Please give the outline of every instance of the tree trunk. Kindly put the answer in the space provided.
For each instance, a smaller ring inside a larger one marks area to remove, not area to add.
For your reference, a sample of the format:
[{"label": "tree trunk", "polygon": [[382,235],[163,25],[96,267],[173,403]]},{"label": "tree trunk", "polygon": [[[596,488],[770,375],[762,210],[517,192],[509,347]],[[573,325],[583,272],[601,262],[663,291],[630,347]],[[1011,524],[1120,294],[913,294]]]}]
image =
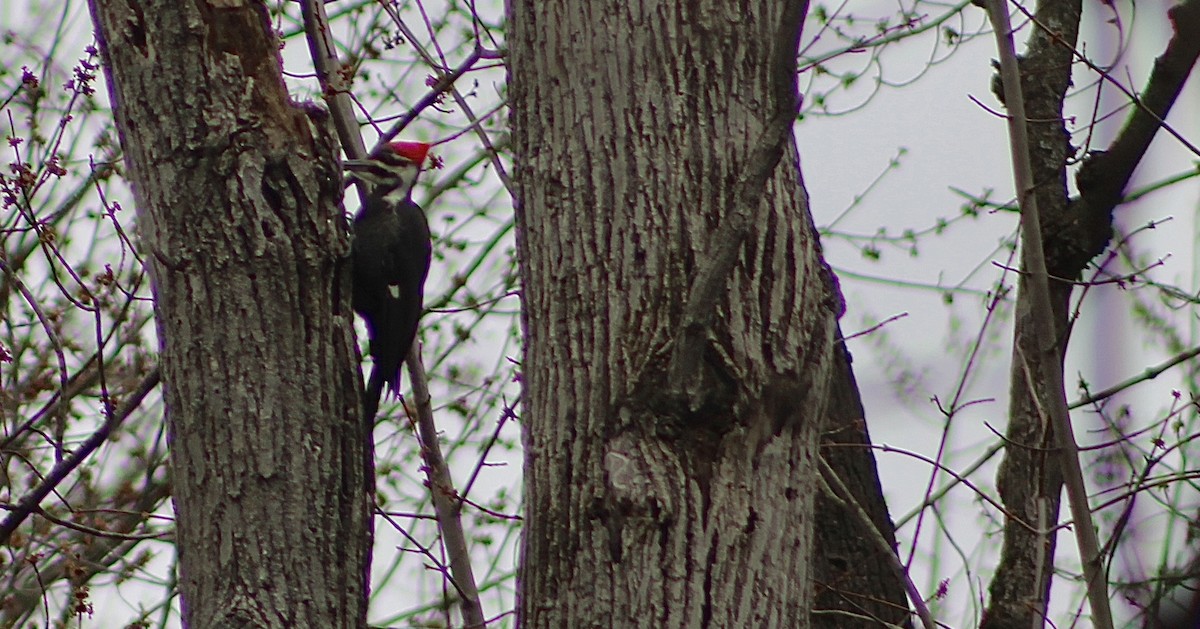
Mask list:
[{"label": "tree trunk", "polygon": [[682,403],[667,396],[667,373],[694,277],[720,244],[711,239],[736,206],[735,186],[773,107],[768,60],[782,9],[780,3],[602,2],[550,3],[514,0],[509,5],[510,82],[518,188],[517,214],[523,293],[526,478],[526,523],[520,573],[520,621],[524,627],[669,626],[805,627],[809,621],[817,445],[835,363],[838,298],[812,226],[791,134],[719,299],[699,369],[703,382]]},{"label": "tree trunk", "polygon": [[141,253],[151,266],[165,393],[185,626],[196,627],[365,627],[370,533],[370,472],[368,436],[361,414],[346,266],[349,240],[340,208],[341,191],[335,143],[319,112],[291,104],[281,77],[277,43],[263,4],[153,0],[91,1],[91,8],[137,206]]},{"label": "tree trunk", "polygon": [[[1030,316],[1032,295],[1023,278],[1019,281],[1010,383],[1009,421],[1005,437],[1007,447],[997,475],[997,489],[1009,515],[1004,528],[1001,558],[989,588],[990,597],[980,626],[990,629],[1025,628],[1040,625],[1045,618],[1052,580],[1063,481],[1056,438],[1043,411],[1052,392],[1043,390],[1048,379],[1033,358],[1043,351]],[[1039,147],[1031,155],[1047,265],[1052,278],[1076,278],[1094,252],[1079,254],[1083,247],[1072,237],[1081,218],[1069,213],[1065,166],[1070,150],[1069,135],[1062,120],[1063,102],[1070,84],[1073,47],[1077,38],[1081,0],[1055,1],[1038,3],[1038,22],[1054,32],[1034,27],[1021,65],[1022,83],[1031,146]],[[1060,341],[1060,357],[1066,354],[1072,284],[1051,279],[1051,301]]]}]

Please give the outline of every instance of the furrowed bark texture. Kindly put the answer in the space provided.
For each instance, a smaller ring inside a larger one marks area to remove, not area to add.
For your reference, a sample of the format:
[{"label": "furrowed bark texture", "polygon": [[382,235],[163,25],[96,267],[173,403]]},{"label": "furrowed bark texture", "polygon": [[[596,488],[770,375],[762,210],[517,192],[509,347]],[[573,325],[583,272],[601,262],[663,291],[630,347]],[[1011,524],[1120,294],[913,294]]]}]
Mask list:
[{"label": "furrowed bark texture", "polygon": [[345,264],[349,244],[342,211],[336,144],[320,113],[291,104],[281,77],[277,43],[263,4],[256,2],[92,0],[91,8],[105,60],[105,71],[137,204],[141,252],[151,265],[163,370],[185,625],[192,627],[365,627],[370,533],[370,474],[366,427],[361,418]]},{"label": "furrowed bark texture", "polygon": [[510,0],[510,82],[518,187],[518,236],[523,282],[526,481],[526,517],[520,577],[519,617],[523,627],[808,627],[817,445],[834,362],[837,300],[809,216],[794,142],[790,137],[722,297],[712,306],[717,312],[700,368],[702,393],[682,402],[665,394],[668,362],[692,278],[712,245],[708,239],[738,200],[730,194],[771,110],[768,59],[779,20],[779,2],[545,2]]},{"label": "furrowed bark texture", "polygon": [[[1071,151],[1069,135],[1062,120],[1063,99],[1070,84],[1073,48],[1077,39],[1081,7],[1079,0],[1039,2],[1037,19],[1055,34],[1034,26],[1020,65],[1031,150],[1031,163],[1049,273],[1051,305],[1063,354],[1066,349],[1071,285],[1053,277],[1076,278],[1086,261],[1097,253],[1079,254],[1087,245],[1062,234],[1078,234],[1082,218],[1068,211],[1066,161]],[[1026,524],[1049,531],[1057,525],[1061,507],[1062,475],[1057,458],[1057,443],[1048,418],[1037,409],[1050,409],[1049,396],[1056,393],[1044,390],[1047,377],[1041,373],[1037,357],[1042,354],[1031,318],[1031,294],[1024,278],[1019,281],[1016,326],[1012,359],[1009,422],[1006,433],[1007,447],[998,473],[997,486],[1006,510]],[[991,583],[982,626],[990,629],[1039,626],[1045,616],[1054,566],[1056,532],[1037,533],[1010,519],[1004,528],[1001,559]]]}]

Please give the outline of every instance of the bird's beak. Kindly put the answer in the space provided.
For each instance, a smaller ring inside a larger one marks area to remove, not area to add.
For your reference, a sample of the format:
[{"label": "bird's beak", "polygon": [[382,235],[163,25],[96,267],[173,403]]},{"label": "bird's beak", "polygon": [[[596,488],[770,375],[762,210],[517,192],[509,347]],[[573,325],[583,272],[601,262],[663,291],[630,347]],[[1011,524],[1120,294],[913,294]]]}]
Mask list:
[{"label": "bird's beak", "polygon": [[345,185],[348,186],[355,184],[364,184],[369,185],[370,182],[363,177],[360,173],[369,173],[374,162],[364,159],[352,159],[343,161],[343,170],[345,173]]}]

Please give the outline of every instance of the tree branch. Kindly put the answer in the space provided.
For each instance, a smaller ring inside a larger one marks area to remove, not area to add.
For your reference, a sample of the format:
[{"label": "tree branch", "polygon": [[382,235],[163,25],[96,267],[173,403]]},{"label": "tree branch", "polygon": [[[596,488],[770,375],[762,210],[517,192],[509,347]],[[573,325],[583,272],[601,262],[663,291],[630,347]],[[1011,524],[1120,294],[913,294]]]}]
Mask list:
[{"label": "tree branch", "polygon": [[386,142],[391,140],[401,133],[422,111],[435,103],[448,91],[452,89],[457,79],[474,67],[476,63],[482,59],[497,59],[502,58],[503,54],[497,51],[489,51],[476,44],[470,55],[460,63],[458,67],[443,75],[432,87],[429,92],[420,100],[380,137],[380,142]]},{"label": "tree branch", "polygon": [[483,629],[486,624],[470,559],[470,555],[461,521],[461,502],[447,464],[440,450],[437,428],[432,415],[431,397],[420,358],[419,343],[415,343],[406,361],[412,382],[417,418],[416,424],[430,493],[446,550],[450,560],[450,571],[453,585],[461,597],[464,624],[467,629]]},{"label": "tree branch", "polygon": [[366,156],[365,145],[359,132],[358,122],[353,113],[353,106],[349,90],[349,81],[334,49],[330,26],[322,3],[315,0],[301,0],[300,5],[309,49],[322,93],[328,103],[343,150],[350,159],[360,159]]},{"label": "tree branch", "polygon": [[1119,393],[1137,384],[1154,379],[1173,367],[1200,355],[1200,345],[1180,353],[1164,362],[1144,369],[1142,373],[1103,390],[1072,402],[1069,408],[1073,410],[1102,401]]},{"label": "tree branch", "polygon": [[915,609],[924,629],[933,629],[937,626],[927,605],[919,590],[897,554],[895,548],[890,545],[864,508],[855,498],[853,493],[842,480],[838,474],[823,457],[819,457],[821,489],[831,499],[852,513],[860,523],[863,529],[869,532],[869,542],[877,546],[882,554],[886,555],[895,574],[895,578],[903,583],[906,592]]},{"label": "tree branch", "polygon": [[[462,94],[450,83],[445,88],[446,93],[450,94],[465,115],[472,123],[472,127],[484,148],[488,152],[491,163],[502,183],[511,196],[515,194],[511,179],[508,174],[491,139],[481,125],[475,124],[479,120]],[[397,8],[388,2],[380,2],[381,6],[388,14],[397,28],[413,45],[414,50],[431,68],[440,69],[441,65],[429,52],[416,43],[418,39],[415,34],[400,17]]]},{"label": "tree branch", "polygon": [[1111,211],[1122,199],[1122,194],[1158,131],[1178,98],[1200,55],[1200,0],[1187,0],[1167,11],[1174,28],[1174,34],[1163,53],[1156,60],[1142,98],[1129,94],[1136,104],[1119,135],[1106,151],[1094,152],[1087,157],[1076,176],[1080,194],[1072,209],[1084,212],[1090,221],[1102,220],[1107,227],[1111,222]]}]

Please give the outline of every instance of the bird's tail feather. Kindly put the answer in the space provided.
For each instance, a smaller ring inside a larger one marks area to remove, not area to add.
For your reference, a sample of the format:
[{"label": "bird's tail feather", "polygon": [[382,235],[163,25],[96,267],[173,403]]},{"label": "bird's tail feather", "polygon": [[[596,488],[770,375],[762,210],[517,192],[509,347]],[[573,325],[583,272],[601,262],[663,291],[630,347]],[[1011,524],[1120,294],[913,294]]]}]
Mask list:
[{"label": "bird's tail feather", "polygon": [[404,329],[400,327],[399,319],[403,317],[401,306],[397,300],[389,299],[383,302],[383,308],[371,342],[371,353],[374,360],[374,368],[372,372],[372,381],[378,380],[380,391],[386,390],[391,396],[398,397],[400,388],[400,366],[407,353],[408,347],[403,346]]},{"label": "bird's tail feather", "polygon": [[399,300],[388,300],[385,306],[385,317],[396,342],[390,346],[398,349],[398,355],[386,357],[383,361],[384,367],[395,364],[395,371],[390,373],[385,372],[383,375],[393,397],[398,398],[400,394],[400,367],[410,352],[416,338],[421,314],[420,297],[418,292],[418,302],[415,308]]},{"label": "bird's tail feather", "polygon": [[408,354],[415,339],[421,309],[406,308],[400,300],[389,299],[384,302],[380,325],[374,330],[375,336],[371,342],[371,352],[374,364],[364,397],[365,414],[373,419],[377,411],[380,399],[385,392],[393,399],[399,399],[401,388],[401,365]]}]

